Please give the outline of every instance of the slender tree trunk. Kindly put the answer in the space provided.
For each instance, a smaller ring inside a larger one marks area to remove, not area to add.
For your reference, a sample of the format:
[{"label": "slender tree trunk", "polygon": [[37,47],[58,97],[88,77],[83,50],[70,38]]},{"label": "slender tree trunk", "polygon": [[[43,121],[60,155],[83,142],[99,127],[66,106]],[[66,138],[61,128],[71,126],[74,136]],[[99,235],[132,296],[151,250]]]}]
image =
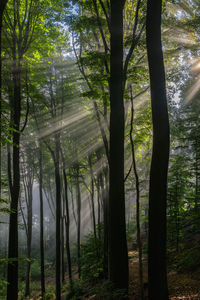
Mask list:
[{"label": "slender tree trunk", "polygon": [[199,159],[198,155],[199,157],[198,150],[198,140],[196,140],[195,143],[195,212],[197,215],[198,217],[199,211],[199,195],[200,197],[199,188]]},{"label": "slender tree trunk", "polygon": [[65,243],[64,238],[64,207],[62,210],[61,225],[61,249],[62,265],[62,283],[64,283],[65,279],[65,264],[64,249],[64,241]]},{"label": "slender tree trunk", "polygon": [[68,273],[70,285],[71,289],[72,287],[72,277],[71,260],[70,244],[69,235],[70,223],[69,210],[68,193],[68,187],[67,178],[65,170],[65,168],[63,168],[63,175],[64,181],[65,195],[66,207],[65,205],[66,211],[65,225],[66,229],[66,249],[67,257]]},{"label": "slender tree trunk", "polygon": [[174,212],[175,210],[175,215],[174,215],[176,226],[176,250],[178,254],[179,251],[179,238],[180,234],[179,217],[179,199],[178,194],[179,196],[178,188],[179,180],[178,175],[179,177],[178,171],[177,169],[176,181],[175,196],[174,198],[175,202]]},{"label": "slender tree trunk", "polygon": [[[28,205],[27,210],[28,215],[27,216],[28,220],[27,218],[27,255],[28,260],[27,263],[26,282],[25,292],[25,296],[29,296],[30,294],[30,288],[31,262],[31,253],[32,235],[32,204],[33,200],[32,193],[33,184],[31,181],[33,180],[30,178],[28,178],[27,194],[28,198],[27,200]],[[28,176],[31,176],[29,173]]]},{"label": "slender tree trunk", "polygon": [[108,196],[109,198],[108,183],[109,179],[108,168],[106,167],[104,171],[105,181],[105,188],[103,182],[103,176],[100,177],[102,189],[104,192],[103,196],[103,200],[104,222],[104,257],[103,261],[104,271],[104,276],[106,280],[108,277],[108,239]]},{"label": "slender tree trunk", "polygon": [[94,195],[94,178],[92,166],[92,160],[90,154],[88,157],[88,162],[90,170],[91,184],[91,202],[92,216],[93,230],[95,239],[97,238],[96,231],[96,221],[95,212]]},{"label": "slender tree trunk", "polygon": [[13,81],[14,91],[12,107],[11,118],[13,126],[16,131],[13,132],[13,141],[12,164],[12,178],[9,179],[9,186],[11,198],[11,203],[10,207],[13,212],[10,215],[9,227],[8,258],[14,258],[17,260],[8,264],[7,280],[9,284],[8,283],[7,290],[7,300],[17,300],[18,294],[18,207],[20,187],[20,175],[19,160],[20,138],[20,128],[21,106],[21,62],[17,63],[16,58],[16,41],[14,41],[13,52]]},{"label": "slender tree trunk", "polygon": [[[104,232],[103,237],[104,235],[104,256],[103,260],[104,278],[107,279],[108,277],[108,195],[109,193],[108,188],[109,176],[108,171],[108,167],[105,167],[99,175],[99,182],[101,189],[101,194],[103,210],[103,216]],[[96,151],[97,159],[100,161],[102,157],[101,156],[101,151]]]},{"label": "slender tree trunk", "polygon": [[162,0],[148,0],[147,9],[146,35],[147,39],[147,49],[150,77],[153,126],[153,149],[150,173],[149,209],[149,238],[148,257],[149,299],[152,300],[168,299],[167,273],[166,268],[166,213],[167,191],[167,180],[169,153],[169,126],[167,104],[165,80],[165,74],[162,49],[161,36],[161,22]]},{"label": "slender tree trunk", "polygon": [[137,243],[139,254],[139,274],[140,290],[140,294],[141,300],[144,300],[143,279],[143,273],[142,254],[142,245],[141,241],[140,224],[140,187],[139,178],[137,170],[135,155],[135,147],[132,134],[133,134],[133,128],[134,112],[133,99],[132,90],[132,86],[131,89],[131,123],[130,134],[131,148],[132,154],[133,170],[135,178],[136,198],[136,216],[137,236]]},{"label": "slender tree trunk", "polygon": [[101,209],[100,194],[100,179],[98,174],[97,179],[97,206],[98,204],[97,209],[97,216],[98,232],[98,237],[101,238],[100,223],[101,225]]},{"label": "slender tree trunk", "polygon": [[1,0],[0,5],[0,200],[1,198],[1,146],[2,140],[1,142],[2,136],[2,55],[1,57],[2,51],[2,26],[3,16],[4,10],[6,6],[8,0]]},{"label": "slender tree trunk", "polygon": [[79,279],[81,275],[81,263],[80,265],[81,251],[80,247],[81,239],[81,196],[80,192],[79,177],[79,166],[77,166],[76,169],[76,190],[77,208],[77,257],[78,269]]},{"label": "slender tree trunk", "polygon": [[42,299],[44,298],[45,290],[45,278],[44,259],[44,227],[43,208],[43,180],[42,161],[42,146],[40,142],[39,149],[39,185],[40,203],[40,261],[41,281],[41,289]]},{"label": "slender tree trunk", "polygon": [[109,192],[109,228],[109,241],[108,245],[109,249],[108,255],[109,269],[109,278],[115,288],[128,291],[128,254],[126,236],[125,207],[124,176],[124,114],[123,91],[123,12],[124,0],[111,0],[111,24],[110,26],[111,30],[110,47],[111,45],[110,64],[110,106],[111,110],[110,115],[110,163],[109,165],[110,169]]},{"label": "slender tree trunk", "polygon": [[56,132],[55,139],[55,148],[56,146],[55,155],[55,170],[56,190],[56,299],[59,300],[61,299],[61,249],[61,232],[60,228],[61,224],[61,191],[60,170],[60,154],[59,156],[60,150],[60,135]]}]

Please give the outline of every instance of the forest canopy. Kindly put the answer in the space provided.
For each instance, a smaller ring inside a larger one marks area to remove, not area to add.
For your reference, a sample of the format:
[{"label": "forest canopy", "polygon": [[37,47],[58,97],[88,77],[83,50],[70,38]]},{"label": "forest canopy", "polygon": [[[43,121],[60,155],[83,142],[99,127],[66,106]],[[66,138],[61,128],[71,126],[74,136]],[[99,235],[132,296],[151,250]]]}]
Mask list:
[{"label": "forest canopy", "polygon": [[0,299],[14,300],[29,299],[147,299],[154,300],[177,299],[200,299],[200,104],[200,65],[199,52],[200,4],[197,0],[0,0]]}]

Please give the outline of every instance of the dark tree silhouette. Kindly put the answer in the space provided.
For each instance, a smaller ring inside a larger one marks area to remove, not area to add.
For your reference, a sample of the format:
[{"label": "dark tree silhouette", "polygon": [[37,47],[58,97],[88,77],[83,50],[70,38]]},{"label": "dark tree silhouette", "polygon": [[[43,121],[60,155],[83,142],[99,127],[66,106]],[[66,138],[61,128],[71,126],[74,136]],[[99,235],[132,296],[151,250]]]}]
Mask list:
[{"label": "dark tree silhouette", "polygon": [[109,221],[108,219],[109,225],[108,227],[109,233],[108,245],[109,249],[108,253],[109,271],[109,278],[116,288],[128,290],[128,258],[126,236],[125,213],[124,184],[124,114],[123,91],[123,14],[124,0],[110,0],[111,8],[111,21],[110,26],[111,32],[110,45],[111,49],[110,60],[110,106],[111,110],[110,117],[110,177],[109,202]]},{"label": "dark tree silhouette", "polygon": [[41,288],[42,298],[44,297],[45,291],[45,276],[44,257],[44,230],[43,203],[43,176],[42,167],[43,163],[42,154],[42,145],[40,140],[39,149],[39,186],[40,204],[40,264],[41,276]]},{"label": "dark tree silhouette", "polygon": [[165,80],[165,74],[162,49],[161,36],[161,22],[162,0],[148,0],[146,29],[147,49],[150,76],[151,92],[152,113],[153,123],[153,149],[150,176],[149,207],[149,238],[148,261],[149,295],[150,300],[162,299],[163,300],[168,299],[168,293],[166,269],[166,207],[167,185],[167,179],[169,152],[169,126],[167,104]]},{"label": "dark tree silhouette", "polygon": [[2,132],[1,134],[2,128],[2,124],[1,126],[2,118],[2,98],[1,100],[2,94],[2,90],[1,92],[2,86],[2,63],[1,54],[2,46],[1,48],[2,42],[2,23],[4,10],[8,1],[9,0],[2,0],[0,3],[0,199],[1,197],[1,140]]}]

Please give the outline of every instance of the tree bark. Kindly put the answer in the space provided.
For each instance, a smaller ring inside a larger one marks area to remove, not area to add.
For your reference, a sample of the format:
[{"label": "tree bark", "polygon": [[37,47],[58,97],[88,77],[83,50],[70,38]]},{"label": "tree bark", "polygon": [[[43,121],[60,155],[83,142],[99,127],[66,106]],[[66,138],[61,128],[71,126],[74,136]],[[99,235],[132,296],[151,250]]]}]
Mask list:
[{"label": "tree bark", "polygon": [[140,220],[140,185],[138,173],[136,164],[135,151],[135,147],[132,134],[133,134],[133,128],[134,112],[133,99],[132,90],[132,86],[131,88],[131,124],[129,136],[130,136],[131,148],[132,155],[133,171],[135,178],[136,199],[136,217],[137,237],[137,243],[139,255],[139,272],[140,292],[140,299],[143,300],[144,298],[143,279],[143,273],[142,254],[142,244],[141,239]]},{"label": "tree bark", "polygon": [[151,89],[151,98],[153,125],[153,149],[150,173],[149,207],[149,240],[148,257],[149,299],[152,300],[168,299],[168,292],[166,268],[166,210],[167,188],[167,180],[169,153],[169,126],[167,104],[165,80],[165,74],[162,49],[161,36],[161,22],[162,0],[148,0],[147,9],[146,36]]},{"label": "tree bark", "polygon": [[63,176],[64,180],[65,196],[66,206],[65,204],[66,212],[65,224],[66,232],[66,249],[67,257],[68,273],[70,285],[71,289],[72,287],[72,275],[71,258],[70,246],[69,235],[70,223],[69,210],[68,193],[68,185],[66,173],[64,166],[63,169]]},{"label": "tree bark", "polygon": [[3,16],[4,10],[8,1],[9,0],[2,0],[0,3],[0,200],[1,198],[1,146],[2,140],[1,142],[2,134],[2,59],[1,55],[2,51],[2,26]]},{"label": "tree bark", "polygon": [[28,199],[27,200],[27,259],[28,257],[27,266],[26,279],[25,296],[29,296],[30,294],[30,285],[31,267],[31,253],[32,235],[32,209],[33,195],[32,197],[33,182],[32,178],[29,176],[33,176],[32,175],[30,171],[28,175],[27,173],[28,178],[27,179],[27,187],[26,185]]},{"label": "tree bark", "polygon": [[45,290],[45,278],[44,259],[44,227],[43,208],[43,181],[42,162],[42,146],[40,141],[39,150],[39,186],[40,204],[40,261],[41,283],[41,289],[42,299],[44,298]]},{"label": "tree bark", "polygon": [[58,133],[56,133],[55,136],[55,170],[56,190],[56,299],[59,300],[61,299],[61,278],[60,280],[61,274],[61,232],[60,228],[61,222],[61,189],[60,172],[59,168],[60,160],[60,154],[59,156],[60,150],[60,137]]},{"label": "tree bark", "polygon": [[2,31],[3,13],[5,8],[8,1],[9,0],[2,0],[0,4],[0,200],[1,198],[1,145],[2,127],[2,94],[2,60],[1,56],[2,48]]},{"label": "tree bark", "polygon": [[19,131],[20,129],[21,105],[21,62],[17,62],[16,55],[16,42],[14,39],[13,44],[13,84],[14,88],[11,118],[13,126],[16,131],[13,132],[13,143],[12,164],[12,168],[13,172],[12,177],[9,181],[9,186],[11,198],[11,202],[10,207],[13,212],[10,215],[9,227],[8,258],[14,258],[16,261],[8,264],[7,280],[9,283],[7,287],[7,300],[17,300],[18,294],[18,207],[20,188],[20,178],[19,157],[20,135]]},{"label": "tree bark", "polygon": [[109,228],[109,235],[108,244],[109,250],[108,254],[109,278],[116,289],[123,289],[128,291],[128,255],[126,237],[125,208],[124,181],[124,114],[123,91],[123,11],[124,1],[120,0],[111,0],[111,32],[110,45],[111,49],[110,60],[110,106],[111,110],[110,115],[110,176],[109,181],[110,185],[109,190]]},{"label": "tree bark", "polygon": [[77,255],[78,273],[80,279],[81,273],[81,265],[80,261],[81,255],[81,249],[80,245],[81,241],[81,197],[79,181],[79,166],[76,166],[76,191],[77,209]]},{"label": "tree bark", "polygon": [[96,220],[95,211],[94,194],[94,177],[92,165],[92,159],[91,155],[88,155],[88,162],[90,170],[91,184],[91,193],[90,191],[91,197],[91,204],[92,214],[92,218],[93,230],[95,239],[97,238],[96,229]]}]

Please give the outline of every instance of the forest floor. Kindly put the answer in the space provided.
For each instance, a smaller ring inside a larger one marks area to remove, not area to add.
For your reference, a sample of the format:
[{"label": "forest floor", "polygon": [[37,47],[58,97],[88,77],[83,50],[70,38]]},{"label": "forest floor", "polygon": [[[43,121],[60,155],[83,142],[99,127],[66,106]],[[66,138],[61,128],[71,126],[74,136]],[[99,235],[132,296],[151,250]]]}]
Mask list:
[{"label": "forest floor", "polygon": [[[169,270],[168,275],[168,281],[170,300],[200,300],[200,268],[194,272],[188,272],[180,273],[175,270]],[[139,299],[138,294],[139,296],[139,277],[138,272],[139,274],[138,259],[138,251],[129,251],[129,257],[134,257],[129,259],[130,287],[130,293],[135,293],[134,295],[130,296],[129,300],[135,300]],[[143,266],[144,282],[148,282],[147,275],[147,261],[145,258],[143,261]]]},{"label": "forest floor", "polygon": [[[181,273],[173,269],[169,270],[168,275],[169,299],[172,300],[200,300],[200,268],[193,272],[187,272]],[[129,253],[129,276],[130,280],[129,291],[129,300],[139,300],[139,275],[138,256],[138,252],[131,250]],[[143,270],[144,282],[148,282],[147,275],[148,277],[147,268],[147,259],[143,258]],[[103,298],[96,295],[89,295],[87,294],[80,299],[87,300],[104,300]],[[51,277],[52,278],[47,278],[47,284],[53,284],[55,279]],[[66,294],[62,293],[62,300],[66,299]],[[77,273],[73,275],[77,278]]]}]

